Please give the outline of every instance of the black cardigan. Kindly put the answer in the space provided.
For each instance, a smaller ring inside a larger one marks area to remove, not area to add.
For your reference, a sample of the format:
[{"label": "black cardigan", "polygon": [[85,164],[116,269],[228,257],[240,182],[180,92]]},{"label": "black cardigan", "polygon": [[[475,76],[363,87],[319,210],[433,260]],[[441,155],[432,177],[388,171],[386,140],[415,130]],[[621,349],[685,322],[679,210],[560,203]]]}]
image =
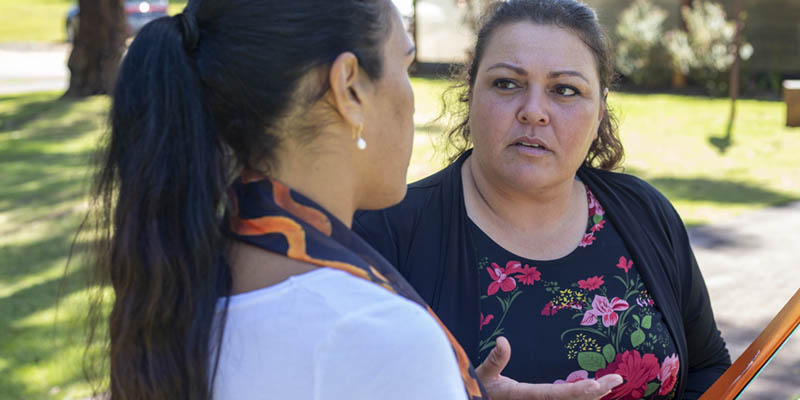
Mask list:
[{"label": "black cardigan", "polygon": [[[690,246],[685,228],[679,216],[667,199],[652,186],[633,176],[584,167],[578,170],[578,177],[589,187],[606,210],[608,219],[614,224],[636,262],[641,276],[652,296],[658,304],[677,348],[681,362],[677,398],[697,398],[731,365],[730,356],[714,320],[706,286]],[[479,301],[478,276],[473,253],[468,247],[472,243],[462,189],[461,166],[471,152],[467,152],[446,169],[408,186],[407,196],[400,204],[382,211],[358,211],[353,222],[353,228],[399,270],[429,304],[466,350],[473,364],[477,366],[479,334]]]}]

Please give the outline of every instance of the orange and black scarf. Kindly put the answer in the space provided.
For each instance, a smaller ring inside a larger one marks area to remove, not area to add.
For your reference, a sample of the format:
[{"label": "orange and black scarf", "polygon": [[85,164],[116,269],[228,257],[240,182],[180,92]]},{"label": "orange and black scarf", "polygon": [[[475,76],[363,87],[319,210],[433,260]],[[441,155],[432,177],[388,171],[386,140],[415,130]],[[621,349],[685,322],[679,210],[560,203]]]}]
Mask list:
[{"label": "orange and black scarf", "polygon": [[333,216],[309,199],[274,180],[246,173],[232,187],[233,215],[230,222],[233,238],[269,251],[285,255],[290,258],[312,264],[341,270],[379,285],[390,291],[417,303],[428,311],[446,333],[455,353],[469,400],[488,399],[462,347],[431,309],[394,267],[357,235]]}]

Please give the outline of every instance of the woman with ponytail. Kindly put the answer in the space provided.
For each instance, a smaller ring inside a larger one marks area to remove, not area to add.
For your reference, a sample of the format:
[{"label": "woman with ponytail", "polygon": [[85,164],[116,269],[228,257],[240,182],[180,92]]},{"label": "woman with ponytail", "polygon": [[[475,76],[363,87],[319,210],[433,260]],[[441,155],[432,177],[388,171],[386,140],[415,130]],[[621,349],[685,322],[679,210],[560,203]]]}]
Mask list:
[{"label": "woman with ponytail", "polygon": [[139,31],[122,64],[110,116],[111,129],[95,188],[100,234],[96,269],[115,291],[109,321],[110,399],[372,399],[486,399],[463,350],[421,299],[389,263],[349,229],[355,209],[388,208],[403,199],[413,133],[413,96],[406,71],[415,51],[390,0],[191,0],[182,14],[154,21]]}]

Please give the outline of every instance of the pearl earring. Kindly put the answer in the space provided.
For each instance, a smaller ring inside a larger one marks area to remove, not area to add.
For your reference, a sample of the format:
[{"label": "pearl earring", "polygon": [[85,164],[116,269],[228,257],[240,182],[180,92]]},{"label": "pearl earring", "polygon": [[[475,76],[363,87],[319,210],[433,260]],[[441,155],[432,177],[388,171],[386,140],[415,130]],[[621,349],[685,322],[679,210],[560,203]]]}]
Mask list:
[{"label": "pearl earring", "polygon": [[354,126],[353,133],[353,138],[355,139],[357,138],[356,144],[358,149],[360,150],[364,150],[367,146],[367,144],[365,140],[361,136],[364,128],[364,124],[362,123],[355,127]]}]

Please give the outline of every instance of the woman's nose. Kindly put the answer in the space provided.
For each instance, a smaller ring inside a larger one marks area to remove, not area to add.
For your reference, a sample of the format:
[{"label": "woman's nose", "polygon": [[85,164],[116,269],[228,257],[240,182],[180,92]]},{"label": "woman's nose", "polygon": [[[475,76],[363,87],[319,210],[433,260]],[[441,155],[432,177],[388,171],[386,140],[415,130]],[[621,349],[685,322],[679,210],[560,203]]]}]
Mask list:
[{"label": "woman's nose", "polygon": [[520,107],[517,113],[517,118],[520,123],[525,124],[531,124],[545,126],[549,124],[549,111],[547,107],[546,98],[545,94],[538,90],[532,88],[527,95]]}]

